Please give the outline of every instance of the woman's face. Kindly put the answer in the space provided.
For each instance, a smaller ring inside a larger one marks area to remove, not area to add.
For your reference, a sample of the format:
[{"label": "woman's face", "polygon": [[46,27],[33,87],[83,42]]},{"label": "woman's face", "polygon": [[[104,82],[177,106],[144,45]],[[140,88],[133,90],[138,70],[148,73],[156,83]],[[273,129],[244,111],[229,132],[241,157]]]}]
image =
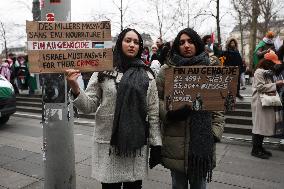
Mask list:
[{"label": "woman's face", "polygon": [[235,41],[232,40],[230,43],[230,47],[233,48],[237,47],[236,46]]},{"label": "woman's face", "polygon": [[181,56],[188,58],[196,55],[196,48],[193,42],[190,37],[186,34],[182,34],[180,37],[179,44],[179,49]]},{"label": "woman's face", "polygon": [[151,51],[152,49],[152,54],[156,54],[157,52],[157,48],[156,47],[152,47]]},{"label": "woman's face", "polygon": [[126,57],[133,58],[138,54],[139,48],[139,39],[137,34],[133,31],[130,31],[125,34],[125,35],[122,42],[122,51]]}]

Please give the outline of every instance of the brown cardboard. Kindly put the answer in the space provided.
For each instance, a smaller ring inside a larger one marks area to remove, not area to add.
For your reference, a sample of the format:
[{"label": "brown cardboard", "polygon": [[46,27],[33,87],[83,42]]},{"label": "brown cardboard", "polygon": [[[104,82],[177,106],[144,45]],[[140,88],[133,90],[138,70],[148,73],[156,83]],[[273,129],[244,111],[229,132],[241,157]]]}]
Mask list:
[{"label": "brown cardboard", "polygon": [[26,27],[27,37],[28,41],[80,41],[85,40],[102,41],[106,41],[111,40],[111,27],[109,21],[95,22],[44,22],[26,21]]},{"label": "brown cardboard", "polygon": [[201,110],[220,111],[233,110],[235,105],[235,97],[237,90],[238,76],[239,72],[237,67],[231,67],[205,66],[207,67],[199,66],[189,66],[187,67],[180,67],[170,68],[166,69],[165,81],[165,97],[164,95],[165,105],[167,110],[174,110],[179,108],[185,104],[191,105],[194,110]]},{"label": "brown cardboard", "polygon": [[113,70],[112,54],[111,27],[109,21],[97,22],[44,22],[26,21],[26,27],[28,46],[28,52],[30,68],[30,72],[35,73],[59,73],[63,72],[67,69],[73,68],[74,69],[78,69],[82,72],[96,71]]},{"label": "brown cardboard", "polygon": [[96,49],[94,50],[79,50],[57,51],[28,51],[29,57],[29,61],[31,65],[30,72],[35,73],[61,73],[70,68],[80,70],[81,72],[96,71],[113,70],[112,59],[112,49]]}]

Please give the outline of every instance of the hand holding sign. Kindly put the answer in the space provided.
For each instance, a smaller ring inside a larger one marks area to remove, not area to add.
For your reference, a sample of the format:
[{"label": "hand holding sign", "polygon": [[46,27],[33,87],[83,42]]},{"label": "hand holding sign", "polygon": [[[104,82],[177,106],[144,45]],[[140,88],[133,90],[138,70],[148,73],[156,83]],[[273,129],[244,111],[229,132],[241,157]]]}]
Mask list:
[{"label": "hand holding sign", "polygon": [[75,96],[78,96],[80,92],[80,88],[78,83],[77,80],[80,75],[81,74],[79,70],[71,69],[69,69],[65,71],[66,78],[67,82],[70,87],[72,91]]},{"label": "hand holding sign", "polygon": [[185,120],[189,116],[191,111],[192,111],[192,107],[190,105],[186,104],[184,105],[179,109],[175,110],[171,110],[167,112],[167,116],[166,114],[168,120],[175,121],[181,121]]}]

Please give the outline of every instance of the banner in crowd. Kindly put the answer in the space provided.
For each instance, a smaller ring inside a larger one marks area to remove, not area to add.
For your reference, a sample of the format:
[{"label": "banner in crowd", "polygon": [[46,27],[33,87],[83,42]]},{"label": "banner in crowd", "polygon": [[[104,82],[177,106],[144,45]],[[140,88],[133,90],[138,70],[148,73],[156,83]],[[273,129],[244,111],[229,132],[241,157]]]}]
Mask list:
[{"label": "banner in crowd", "polygon": [[179,108],[186,104],[189,104],[193,110],[197,110],[224,111],[234,110],[235,104],[235,97],[237,92],[238,76],[239,74],[238,67],[226,67],[208,66],[204,67],[200,66],[191,66],[189,67],[180,67],[170,68],[166,69],[165,82],[165,97],[164,95],[165,105],[167,110],[174,110]]},{"label": "banner in crowd", "polygon": [[109,21],[97,22],[43,22],[27,21],[26,25],[27,39],[28,53],[30,68],[30,72],[39,73],[60,73],[69,68],[78,69],[82,72],[111,70],[113,69],[112,56],[112,49],[111,26]]}]

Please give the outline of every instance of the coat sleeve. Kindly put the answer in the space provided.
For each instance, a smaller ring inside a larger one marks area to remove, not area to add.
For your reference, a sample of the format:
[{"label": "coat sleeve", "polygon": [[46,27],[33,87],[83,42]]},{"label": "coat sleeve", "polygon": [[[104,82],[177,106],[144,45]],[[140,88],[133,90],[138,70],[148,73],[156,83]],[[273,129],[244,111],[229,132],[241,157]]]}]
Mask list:
[{"label": "coat sleeve", "polygon": [[148,120],[150,125],[149,132],[149,139],[150,145],[155,146],[161,146],[162,144],[161,136],[161,132],[159,118],[159,101],[156,83],[155,79],[153,78],[154,79],[150,79],[149,86],[147,94],[148,106]]},{"label": "coat sleeve", "polygon": [[264,75],[264,72],[259,70],[257,70],[254,75],[254,85],[256,89],[259,93],[271,92],[276,91],[276,83],[267,83],[263,75]]},{"label": "coat sleeve", "polygon": [[214,139],[215,142],[219,142],[221,141],[224,130],[225,122],[224,112],[222,111],[213,111],[212,114],[212,128]]},{"label": "coat sleeve", "polygon": [[159,99],[159,113],[161,121],[165,122],[166,120],[166,116],[167,112],[165,108],[164,96],[165,82],[165,70],[168,66],[166,64],[162,66],[157,76],[156,80],[158,93]]},{"label": "coat sleeve", "polygon": [[72,101],[73,99],[73,102],[74,106],[84,113],[87,114],[91,113],[96,111],[100,103],[101,96],[102,94],[100,86],[99,88],[98,77],[98,72],[94,72],[92,76],[89,81],[88,85],[85,91],[81,89],[80,90],[80,94],[74,99],[71,94],[70,97]]}]

